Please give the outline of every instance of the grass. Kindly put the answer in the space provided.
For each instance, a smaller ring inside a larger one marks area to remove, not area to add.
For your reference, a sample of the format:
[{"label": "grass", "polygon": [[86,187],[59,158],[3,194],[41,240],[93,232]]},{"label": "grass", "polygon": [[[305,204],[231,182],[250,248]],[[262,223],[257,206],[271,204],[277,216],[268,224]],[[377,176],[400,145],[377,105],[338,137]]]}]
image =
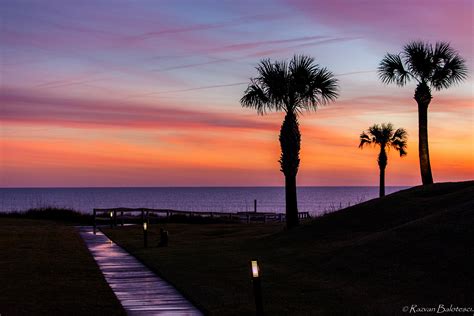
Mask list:
[{"label": "grass", "polygon": [[[44,207],[34,208],[24,211],[0,212],[0,218],[36,219],[45,220],[49,220],[65,224],[74,225],[93,225],[94,221],[93,215],[89,214],[85,214],[75,210],[66,208],[60,208],[52,206],[46,206]],[[152,213],[150,215],[150,221],[158,223],[182,223],[199,224],[222,223],[235,223],[239,220],[223,217],[206,217],[197,215],[191,216],[182,215],[178,214],[174,214],[168,217],[156,216]],[[128,219],[128,222],[141,223],[141,215],[136,212],[132,219]],[[97,216],[102,217],[106,216],[108,218],[108,213],[104,215],[99,212]],[[119,211],[118,214],[118,222],[120,222]],[[103,221],[97,225],[103,224]]]},{"label": "grass", "polygon": [[[372,200],[322,217],[291,231],[285,231],[283,226],[275,224],[214,224],[200,225],[178,224],[162,224],[170,233],[170,246],[166,248],[143,248],[141,227],[104,229],[109,236],[170,282],[210,314],[217,315],[248,315],[255,313],[249,271],[249,260],[256,258],[261,263],[263,293],[265,312],[269,315],[380,315],[399,315],[404,305],[433,306],[444,305],[472,306],[474,299],[474,201],[474,181],[469,182],[436,184],[426,187],[417,187],[392,194],[384,198]],[[148,240],[158,240],[159,225],[152,225]]]},{"label": "grass", "polygon": [[4,217],[0,219],[0,247],[1,251],[0,268],[0,315],[7,315],[120,315],[124,314],[120,304],[107,284],[94,260],[74,227],[51,221],[22,219]]},{"label": "grass", "polygon": [[83,225],[93,225],[93,216],[88,214],[84,214],[72,209],[61,208],[53,207],[41,207],[39,208],[34,208],[27,210],[23,212],[0,212],[0,219],[3,218],[31,219],[40,220],[49,220],[59,222],[66,224]]}]

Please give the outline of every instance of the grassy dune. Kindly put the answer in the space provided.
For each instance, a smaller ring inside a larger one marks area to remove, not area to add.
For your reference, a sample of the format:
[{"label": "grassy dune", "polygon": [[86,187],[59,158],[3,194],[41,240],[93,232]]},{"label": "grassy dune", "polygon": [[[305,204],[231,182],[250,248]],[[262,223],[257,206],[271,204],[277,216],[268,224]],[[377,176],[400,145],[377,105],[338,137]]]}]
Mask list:
[{"label": "grassy dune", "polygon": [[0,221],[0,247],[1,251],[0,266],[0,315],[120,315],[124,314],[120,304],[107,284],[94,260],[88,251],[74,227],[62,223],[40,220],[19,219],[3,217]]},{"label": "grassy dune", "polygon": [[[269,315],[366,314],[401,314],[403,306],[435,306],[439,304],[474,305],[474,181],[469,182],[436,184],[428,187],[417,187],[392,194],[384,198],[372,200],[322,217],[291,231],[285,231],[282,225],[265,225],[211,224],[207,225],[167,224],[166,228],[170,231],[170,247],[143,249],[142,235],[139,227],[104,229],[108,235],[172,283],[211,314],[220,315],[252,314],[254,310],[248,263],[254,257],[261,262],[265,310]],[[158,239],[158,225],[151,228],[150,239]]]}]

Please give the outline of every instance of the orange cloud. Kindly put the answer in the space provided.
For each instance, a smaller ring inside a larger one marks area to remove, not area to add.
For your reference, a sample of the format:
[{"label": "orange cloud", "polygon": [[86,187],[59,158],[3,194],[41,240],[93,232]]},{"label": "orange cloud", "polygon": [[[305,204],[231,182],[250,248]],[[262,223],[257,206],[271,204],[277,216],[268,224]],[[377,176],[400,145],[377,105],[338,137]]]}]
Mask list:
[{"label": "orange cloud", "polygon": [[[2,173],[1,186],[68,185],[233,185],[283,185],[283,180],[278,161],[280,153],[278,134],[284,113],[271,113],[258,117],[253,111],[236,108],[235,112],[220,113],[185,109],[162,105],[155,108],[147,104],[126,102],[115,104],[103,101],[74,100],[43,96],[39,97],[19,93],[1,96],[9,102],[0,112],[8,136],[1,139]],[[409,132],[408,156],[402,159],[390,152],[387,173],[387,185],[413,185],[419,183],[416,108],[412,101],[397,97],[369,97],[340,102],[300,117],[302,137],[301,163],[298,181],[300,185],[378,185],[377,149],[357,149],[359,133],[373,123],[391,121],[398,127],[406,127]],[[433,171],[436,181],[473,179],[474,144],[469,99],[440,97],[434,100],[430,112],[430,145]],[[32,126],[43,126],[45,130],[32,132]],[[374,105],[379,112],[372,116]],[[383,103],[391,105],[379,107]],[[54,131],[47,131],[54,126]]]}]

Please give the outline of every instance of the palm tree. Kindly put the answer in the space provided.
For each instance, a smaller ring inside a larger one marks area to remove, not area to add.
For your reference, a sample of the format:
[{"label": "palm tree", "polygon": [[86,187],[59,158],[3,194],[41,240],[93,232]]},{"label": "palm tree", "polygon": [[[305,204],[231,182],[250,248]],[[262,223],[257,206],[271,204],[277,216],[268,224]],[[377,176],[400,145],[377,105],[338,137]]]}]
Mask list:
[{"label": "palm tree", "polygon": [[387,165],[388,156],[387,158],[386,148],[390,149],[390,147],[398,151],[401,157],[406,155],[407,139],[407,133],[402,127],[394,131],[393,125],[389,123],[379,125],[375,124],[366,131],[363,131],[360,135],[360,143],[359,148],[369,145],[380,146],[380,152],[378,158],[378,163],[380,171],[380,184],[379,193],[380,197],[385,196],[385,169]]},{"label": "palm tree", "polygon": [[298,215],[296,185],[296,177],[300,161],[299,155],[301,138],[299,129],[298,116],[303,110],[316,110],[318,105],[325,104],[336,99],[338,95],[338,85],[333,73],[315,63],[314,58],[302,55],[295,55],[289,63],[285,61],[277,61],[273,62],[269,59],[262,60],[256,68],[259,75],[251,79],[249,85],[240,101],[243,107],[254,108],[262,115],[271,110],[276,111],[283,111],[287,114],[281,127],[279,139],[281,148],[280,166],[285,178],[286,220],[288,229],[297,226],[299,222]]},{"label": "palm tree", "polygon": [[403,51],[397,54],[387,54],[381,62],[378,68],[378,73],[382,82],[387,84],[394,83],[399,86],[403,86],[413,79],[417,82],[414,98],[418,105],[419,143],[419,157],[422,182],[424,185],[433,183],[433,178],[431,170],[428,145],[428,118],[427,120],[428,107],[432,98],[431,89],[439,90],[445,89],[466,79],[468,71],[465,62],[449,44],[445,42],[437,42],[434,47],[431,44],[419,41],[413,41],[404,46]]}]

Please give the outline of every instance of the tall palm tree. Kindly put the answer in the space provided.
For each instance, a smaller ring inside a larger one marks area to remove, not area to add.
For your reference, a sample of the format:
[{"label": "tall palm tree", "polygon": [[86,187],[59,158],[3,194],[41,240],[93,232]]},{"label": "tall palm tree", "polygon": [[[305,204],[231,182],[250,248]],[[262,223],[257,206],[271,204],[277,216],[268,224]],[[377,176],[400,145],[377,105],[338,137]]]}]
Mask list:
[{"label": "tall palm tree", "polygon": [[251,79],[249,85],[240,101],[243,107],[254,108],[262,115],[269,111],[283,111],[287,114],[281,127],[279,139],[281,148],[280,166],[285,178],[286,218],[287,227],[291,228],[299,224],[298,215],[296,187],[296,177],[300,161],[299,155],[301,138],[299,129],[298,116],[303,110],[315,110],[319,105],[334,101],[337,97],[338,85],[333,73],[315,63],[314,58],[302,55],[295,55],[289,62],[283,61],[277,61],[273,62],[269,59],[262,60],[256,68],[259,76]]},{"label": "tall palm tree", "polygon": [[401,157],[406,155],[407,139],[407,133],[402,127],[394,131],[393,125],[389,123],[380,125],[376,124],[370,127],[369,127],[367,131],[363,131],[360,135],[360,143],[359,148],[369,145],[378,146],[380,147],[380,152],[378,158],[378,163],[380,171],[380,184],[379,193],[380,197],[385,196],[385,169],[387,165],[388,156],[387,158],[386,148],[388,149],[392,148],[399,152],[400,156]]},{"label": "tall palm tree", "polygon": [[428,143],[428,107],[432,98],[431,89],[439,90],[448,88],[454,84],[459,83],[467,78],[468,71],[464,61],[452,47],[447,42],[437,42],[434,46],[428,43],[417,41],[413,41],[404,46],[403,51],[397,54],[387,54],[381,62],[378,68],[378,73],[381,80],[387,84],[394,83],[402,87],[411,80],[415,80],[417,84],[414,97],[418,105],[419,143],[419,157],[422,182],[424,185],[433,183],[433,178],[430,163]]}]

